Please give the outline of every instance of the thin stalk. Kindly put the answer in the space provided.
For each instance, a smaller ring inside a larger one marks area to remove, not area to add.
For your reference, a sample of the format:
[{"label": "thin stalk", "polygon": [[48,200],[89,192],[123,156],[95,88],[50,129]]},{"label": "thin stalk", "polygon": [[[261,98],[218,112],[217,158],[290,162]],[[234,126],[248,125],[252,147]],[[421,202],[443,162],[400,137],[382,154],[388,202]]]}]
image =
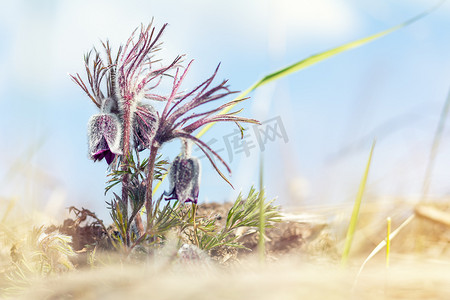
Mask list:
[{"label": "thin stalk", "polygon": [[[416,22],[425,17],[441,6],[446,1],[443,0],[431,8],[409,19],[402,23],[367,37],[362,38],[310,56],[286,67],[282,68],[263,77],[241,93],[232,101],[235,101],[244,98],[250,93],[261,86],[273,81],[275,81],[294,73],[344,52],[351,50],[369,43],[392,33],[400,29],[408,26]],[[197,134],[196,137],[199,138],[203,136],[216,122],[206,124]],[[238,102],[237,102],[232,105],[228,106],[218,113],[219,115],[223,115],[231,111]],[[158,182],[155,187],[154,192],[156,192],[166,177],[164,174],[161,181]]]},{"label": "thin stalk", "polygon": [[[128,195],[129,173],[128,175],[129,167],[130,144],[131,126],[131,113],[130,106],[126,104],[123,119],[124,119],[123,134],[123,148],[122,153],[123,151],[122,171],[125,171],[122,180],[122,200],[126,208],[124,212],[126,221],[128,218]],[[126,229],[126,246],[129,247],[130,245],[130,231]],[[127,225],[130,227],[130,224]]]},{"label": "thin stalk", "polygon": [[260,262],[263,263],[265,260],[265,227],[264,204],[264,198],[263,175],[263,155],[261,152],[260,161],[259,184],[260,185],[259,190],[259,232],[258,249]]},{"label": "thin stalk", "polygon": [[[435,159],[440,143],[448,114],[450,110],[450,92],[449,90],[446,101],[443,108],[441,112],[440,118],[434,135],[433,142],[431,149],[430,155],[426,169],[422,189],[422,196],[420,201],[425,201],[428,194],[431,176],[434,165]],[[379,252],[386,246],[387,248],[389,242],[395,238],[401,230],[411,223],[415,219],[418,214],[416,212],[411,215],[394,231],[390,235],[387,239],[382,241],[376,246],[365,260],[358,271],[353,287],[354,290],[357,285],[358,280],[366,264]],[[386,253],[390,252],[386,249]],[[386,263],[388,264],[388,260]]]},{"label": "thin stalk", "polygon": [[434,168],[435,162],[443,132],[445,125],[446,120],[450,109],[450,89],[449,91],[445,103],[442,109],[438,124],[435,132],[431,149],[424,177],[422,189],[422,196],[421,201],[425,201],[428,195],[431,180],[431,176]]},{"label": "thin stalk", "polygon": [[153,182],[154,172],[155,162],[157,154],[159,147],[154,145],[153,141],[151,146],[149,158],[147,168],[148,166],[147,181],[147,185],[146,198],[145,205],[147,213],[147,232],[149,231],[152,226],[151,222],[152,218],[151,214],[153,206],[152,198],[153,190],[152,186]]},{"label": "thin stalk", "polygon": [[[123,156],[124,160],[122,166],[122,171],[128,171],[129,167],[130,144],[131,126],[131,112],[129,107],[125,108],[123,119],[124,119],[123,126]],[[129,179],[128,172],[126,172],[123,177],[122,182],[122,200],[126,203],[128,203],[128,183]]]},{"label": "thin stalk", "polygon": [[[356,276],[355,281],[354,281],[352,290],[356,290],[355,289],[358,284],[358,281],[363,270],[368,262],[387,245],[387,241],[386,240],[382,240],[372,251],[362,264]],[[415,214],[413,214],[407,218],[397,229],[390,234],[390,236],[389,240],[391,241],[409,224],[414,220],[415,216]]]},{"label": "thin stalk", "polygon": [[[139,212],[135,215],[134,219],[137,229],[139,233],[139,236],[141,236],[145,234],[145,230],[143,222],[141,216],[140,212]],[[135,148],[137,165],[140,166],[141,164],[139,155],[139,151],[136,149]],[[144,209],[143,208],[142,206],[140,210]],[[132,221],[134,220],[130,220],[130,224]]]},{"label": "thin stalk", "polygon": [[386,268],[389,268],[390,250],[390,242],[391,236],[390,238],[391,232],[391,219],[389,216],[387,219],[387,227],[386,244]]},{"label": "thin stalk", "polygon": [[356,231],[356,227],[359,215],[359,212],[367,180],[371,163],[373,153],[375,145],[375,140],[374,140],[371,148],[368,160],[366,166],[365,171],[361,180],[357,196],[354,203],[353,210],[348,229],[345,242],[344,250],[342,254],[341,261],[341,265],[344,266],[347,264],[350,251],[355,231]]},{"label": "thin stalk", "polygon": [[[431,8],[409,19],[402,23],[372,35],[345,44],[313,55],[288,66],[280,69],[265,76],[236,97],[237,100],[246,97],[251,92],[259,87],[272,81],[274,81],[301,70],[341,53],[345,52],[364,45],[383,37],[400,29],[410,25],[425,17],[441,6],[446,1],[443,0]],[[206,133],[215,123],[209,123],[196,135],[200,137]],[[230,105],[218,114],[224,114],[230,111],[235,105]]]},{"label": "thin stalk", "polygon": [[196,203],[192,203],[192,217],[193,221],[194,235],[197,247],[201,247],[200,246],[197,233],[196,219],[197,205]]}]

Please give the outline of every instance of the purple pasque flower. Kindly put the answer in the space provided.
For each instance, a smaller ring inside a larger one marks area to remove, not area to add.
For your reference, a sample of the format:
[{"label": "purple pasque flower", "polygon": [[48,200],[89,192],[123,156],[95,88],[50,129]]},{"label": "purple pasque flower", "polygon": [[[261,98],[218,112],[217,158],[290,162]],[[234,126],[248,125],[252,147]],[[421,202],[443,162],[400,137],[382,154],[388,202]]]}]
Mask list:
[{"label": "purple pasque flower", "polygon": [[164,143],[176,138],[180,138],[188,142],[194,143],[202,150],[220,176],[231,185],[228,179],[220,171],[212,157],[215,156],[225,167],[230,174],[231,172],[230,168],[221,157],[204,142],[192,134],[195,131],[206,124],[218,122],[232,122],[237,124],[241,130],[240,122],[260,124],[257,120],[236,116],[241,110],[220,114],[219,111],[243,101],[244,99],[233,100],[215,108],[207,110],[203,112],[194,112],[195,109],[203,105],[223,98],[236,92],[228,90],[227,80],[222,81],[219,85],[211,87],[213,81],[220,65],[216,69],[212,76],[191,91],[186,93],[179,93],[180,87],[193,61],[191,61],[180,76],[180,68],[178,68],[174,77],[171,95],[167,99],[165,107],[159,118],[158,127],[153,142],[153,146],[159,147]]},{"label": "purple pasque flower", "polygon": [[[104,157],[108,164],[112,163],[117,155],[122,155],[121,145],[122,137],[122,128],[119,116],[119,109],[117,99],[114,93],[114,77],[111,73],[113,70],[112,66],[104,63],[96,49],[85,55],[85,66],[88,85],[84,83],[79,74],[71,75],[72,79],[78,84],[100,110],[100,113],[92,116],[88,122],[88,131],[89,157],[95,161],[101,161]],[[107,60],[112,61],[109,43],[103,44],[109,59]],[[103,82],[106,78],[107,82],[107,88],[106,95],[102,90]]]},{"label": "purple pasque flower", "polygon": [[[259,124],[257,120],[236,116],[241,110],[225,113],[218,113],[223,109],[228,108],[246,99],[239,99],[199,112],[194,111],[199,107],[235,93],[229,90],[225,80],[218,85],[212,85],[218,70],[218,66],[212,76],[188,93],[179,92],[182,83],[192,63],[192,60],[184,70],[180,67],[181,56],[176,57],[168,66],[156,66],[153,57],[154,52],[158,50],[161,44],[159,40],[167,24],[157,32],[151,23],[148,27],[141,26],[140,31],[135,30],[124,46],[113,55],[108,42],[102,44],[107,58],[103,61],[96,49],[85,55],[85,64],[87,79],[86,85],[78,74],[71,77],[84,91],[102,112],[92,117],[89,123],[89,140],[90,156],[95,160],[106,159],[110,164],[119,153],[122,159],[128,157],[132,143],[138,152],[149,148],[151,153],[150,159],[155,157],[161,145],[175,138],[180,138],[194,143],[202,150],[220,176],[230,183],[216,165],[213,156],[224,165],[228,172],[232,172],[223,159],[205,143],[193,135],[194,131],[205,125],[217,122],[234,122],[242,129],[240,122]],[[158,86],[171,69],[176,69],[171,90],[168,96],[154,94],[152,90]],[[195,174],[186,170],[194,170],[196,164],[187,157],[181,157],[178,167],[185,171],[180,173],[177,178],[183,174]],[[148,104],[144,103],[145,99],[165,101],[165,106],[162,112],[158,113]],[[125,173],[122,184],[127,187],[128,177]],[[151,184],[147,184],[148,194],[151,198]],[[122,166],[123,170],[127,170],[128,166],[126,162]],[[127,198],[126,189],[123,189],[123,198]],[[148,181],[154,179],[149,172]]]},{"label": "purple pasque flower", "polygon": [[168,192],[163,192],[167,200],[177,199],[181,203],[191,202],[197,204],[199,191],[200,175],[201,170],[199,160],[195,157],[188,157],[182,153],[176,157],[171,166],[169,172],[170,187]]},{"label": "purple pasque flower", "polygon": [[[87,85],[78,73],[70,76],[78,84],[100,110],[102,114],[115,115],[120,124],[122,147],[121,154],[127,156],[130,150],[130,145],[134,142],[135,148],[141,151],[149,147],[149,142],[156,132],[156,125],[158,117],[154,109],[150,105],[142,103],[143,98],[164,101],[164,97],[149,93],[160,84],[163,75],[180,61],[180,55],[170,65],[163,67],[154,67],[153,53],[158,50],[161,44],[159,40],[167,24],[163,25],[161,29],[156,33],[155,28],[151,24],[145,27],[141,26],[139,33],[135,30],[125,45],[120,47],[117,53],[113,55],[109,42],[102,43],[106,56],[104,60],[95,48],[85,56],[85,66],[87,78]],[[98,154],[90,154],[97,160],[105,157],[108,161],[112,160],[117,151],[111,151],[111,144],[101,140],[96,142],[101,144]],[[91,134],[96,137],[99,134]],[[111,121],[107,123],[116,123]],[[90,145],[94,142],[90,141]]]},{"label": "purple pasque flower", "polygon": [[[151,22],[147,27],[141,26],[137,41],[135,37],[136,29],[128,40],[124,47],[119,50],[116,61],[116,66],[114,69],[117,74],[117,82],[119,105],[123,114],[128,110],[134,112],[140,101],[144,98],[161,101],[166,101],[164,97],[150,93],[151,90],[159,86],[163,76],[167,71],[177,66],[177,63],[181,60],[181,56],[177,56],[168,66],[154,67],[153,53],[159,50],[161,45],[159,40],[168,24],[164,24],[157,34],[154,29]],[[157,81],[152,85],[149,84],[155,80]]]},{"label": "purple pasque flower", "polygon": [[118,117],[111,113],[101,113],[92,116],[89,120],[88,125],[89,155],[95,161],[101,160],[105,158],[108,164],[111,164],[116,155],[122,155],[121,146],[121,126]]}]

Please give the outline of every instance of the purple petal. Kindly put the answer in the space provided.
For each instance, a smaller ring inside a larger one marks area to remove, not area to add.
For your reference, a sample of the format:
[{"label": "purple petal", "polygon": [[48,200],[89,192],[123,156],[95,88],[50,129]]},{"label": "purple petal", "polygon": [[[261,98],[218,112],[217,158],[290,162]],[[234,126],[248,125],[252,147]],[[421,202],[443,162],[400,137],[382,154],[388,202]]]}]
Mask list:
[{"label": "purple petal", "polygon": [[105,152],[109,150],[106,149],[101,149],[103,150],[100,150],[91,156],[94,158],[94,161],[98,161],[102,160],[105,156]]},{"label": "purple petal", "polygon": [[111,164],[115,157],[115,154],[108,150],[109,151],[105,151],[105,158],[108,164]]},{"label": "purple petal", "polygon": [[102,149],[92,155],[94,159],[94,161],[101,161],[104,157],[109,165],[115,158],[115,154],[113,153],[108,149]]}]

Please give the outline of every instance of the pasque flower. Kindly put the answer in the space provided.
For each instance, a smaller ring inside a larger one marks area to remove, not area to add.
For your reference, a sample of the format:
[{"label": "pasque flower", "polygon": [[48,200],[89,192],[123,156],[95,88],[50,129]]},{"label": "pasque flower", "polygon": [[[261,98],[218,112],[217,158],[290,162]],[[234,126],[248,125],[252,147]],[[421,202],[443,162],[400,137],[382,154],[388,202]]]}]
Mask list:
[{"label": "pasque flower", "polygon": [[[159,40],[167,24],[166,24],[156,33],[151,23],[148,27],[142,26],[136,40],[136,29],[124,46],[119,48],[116,55],[113,55],[109,43],[102,43],[106,54],[106,60],[102,59],[99,52],[95,48],[85,56],[85,66],[88,84],[84,83],[79,74],[71,75],[72,79],[78,84],[100,110],[102,115],[108,114],[108,124],[113,124],[110,120],[114,117],[115,128],[121,128],[118,140],[123,151],[104,151],[97,155],[90,155],[96,160],[100,160],[105,157],[109,161],[117,154],[128,156],[132,142],[137,150],[141,151],[149,147],[149,142],[155,134],[155,128],[159,118],[151,105],[142,103],[142,99],[149,99],[163,101],[164,97],[149,92],[159,85],[164,74],[169,70],[177,65],[181,58],[177,57],[167,66],[155,68],[152,53],[158,50],[160,46]],[[93,147],[95,143],[90,141],[90,153]],[[90,131],[92,126],[91,121],[88,126]],[[98,134],[90,134],[90,136],[98,136]],[[108,142],[109,150],[113,150]],[[116,120],[121,124],[117,127]],[[155,81],[153,85],[149,84]],[[106,92],[103,91],[106,86]]]},{"label": "pasque flower", "polygon": [[169,175],[170,185],[169,192],[164,192],[167,201],[168,200],[176,199],[182,203],[190,202],[197,203],[198,199],[200,179],[200,164],[197,158],[193,157],[188,157],[184,155],[179,155],[174,160],[169,171]]},{"label": "pasque flower", "polygon": [[174,76],[171,94],[167,99],[166,104],[159,118],[157,129],[152,145],[156,150],[164,143],[174,139],[179,138],[196,145],[202,150],[220,176],[231,185],[229,181],[218,168],[213,157],[214,156],[223,164],[229,173],[231,173],[230,168],[220,156],[204,142],[192,134],[195,131],[206,124],[218,122],[232,122],[237,124],[241,128],[239,122],[259,124],[257,120],[236,116],[241,110],[222,114],[218,113],[225,108],[236,104],[246,99],[233,100],[222,105],[202,112],[196,112],[195,109],[200,107],[205,104],[220,100],[229,95],[236,93],[235,91],[230,91],[227,85],[227,80],[222,81],[219,85],[212,86],[220,65],[216,68],[214,73],[208,79],[192,90],[186,93],[179,93],[180,87],[190,68],[193,61],[191,61],[180,75],[180,68],[178,68]]},{"label": "pasque flower", "polygon": [[122,154],[120,147],[121,145],[121,128],[120,123],[116,115],[109,113],[101,113],[91,117],[88,123],[89,155],[95,161],[105,158],[108,164],[111,164],[116,155]]},{"label": "pasque flower", "polygon": [[[246,99],[233,100],[199,112],[197,110],[207,104],[237,92],[229,91],[226,79],[217,85],[213,85],[219,66],[210,77],[195,88],[187,92],[180,91],[181,86],[191,66],[192,61],[185,67],[181,65],[181,56],[177,56],[168,66],[156,66],[153,54],[161,48],[159,40],[167,24],[158,31],[151,24],[135,31],[123,46],[113,55],[109,43],[102,43],[107,59],[103,59],[95,48],[85,56],[85,66],[87,78],[87,85],[78,74],[71,76],[99,109],[100,113],[91,117],[88,124],[89,154],[94,161],[105,159],[109,165],[114,161],[120,162],[112,167],[114,171],[120,168],[120,179],[122,186],[121,201],[128,210],[128,197],[133,195],[133,186],[135,182],[132,149],[136,150],[138,159],[141,151],[149,149],[149,158],[144,161],[146,174],[140,178],[141,190],[145,188],[145,203],[147,212],[151,212],[153,208],[152,200],[154,175],[157,154],[163,144],[174,139],[181,139],[185,145],[195,144],[202,150],[220,176],[231,185],[226,176],[222,174],[215,162],[216,160],[223,164],[230,174],[230,168],[220,156],[204,142],[192,134],[206,124],[221,122],[233,122],[242,130],[240,123],[260,123],[256,120],[237,116],[242,110],[220,114],[220,111]],[[199,190],[200,172],[200,164],[197,158],[191,157],[188,150],[184,149],[183,153],[174,160],[169,172],[171,185],[169,191],[164,193],[169,199],[178,199],[181,203],[190,202],[197,203]],[[173,78],[173,83],[167,95],[154,93],[152,90],[159,86],[163,78]],[[165,103],[163,110],[156,111],[148,100],[164,101]],[[147,231],[152,225],[151,214],[147,214]],[[129,228],[127,230],[125,243],[130,244]],[[136,214],[136,221],[140,222],[140,215]],[[143,197],[140,191],[138,197]]]}]

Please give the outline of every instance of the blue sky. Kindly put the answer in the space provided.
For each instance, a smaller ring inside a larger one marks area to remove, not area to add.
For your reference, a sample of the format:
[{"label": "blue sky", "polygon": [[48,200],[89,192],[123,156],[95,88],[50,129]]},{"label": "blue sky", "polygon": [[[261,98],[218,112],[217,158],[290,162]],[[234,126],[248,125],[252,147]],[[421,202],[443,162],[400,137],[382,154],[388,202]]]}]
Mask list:
[{"label": "blue sky", "polygon": [[[0,1],[0,101],[2,116],[0,120],[1,198],[16,197],[24,205],[58,215],[68,206],[75,205],[93,209],[102,217],[108,218],[104,203],[111,195],[103,196],[106,171],[106,163],[94,163],[87,158],[86,126],[88,118],[96,112],[96,107],[69,78],[68,73],[83,72],[83,55],[101,40],[109,39],[114,46],[123,43],[134,28],[154,18],[158,27],[167,22],[169,26],[163,37],[164,45],[161,57],[166,60],[182,54],[195,61],[184,87],[190,89],[209,76],[220,61],[221,65],[218,79],[227,78],[232,89],[244,90],[264,75],[313,54],[391,27],[429,8],[429,1],[289,1],[90,1]],[[422,179],[434,131],[450,85],[450,5],[446,2],[439,10],[416,23],[370,44],[337,56],[257,90],[244,105],[243,115],[264,120],[279,117],[283,122],[289,141],[278,139],[268,144],[264,152],[266,186],[268,197],[277,197],[281,205],[321,204],[351,201],[357,189],[372,141],[376,137],[377,141],[367,195],[416,197],[420,192]],[[248,157],[244,153],[236,154],[232,162],[234,191],[216,175],[204,159],[200,200],[205,201],[222,201],[235,197],[240,190],[245,192],[256,182],[260,150],[253,148]],[[447,127],[436,163],[431,192],[436,195],[448,195],[450,191],[450,176],[449,131]],[[223,137],[233,132],[233,126],[215,126],[204,139],[216,138],[223,144]],[[169,158],[177,154],[179,144],[173,143],[163,148]]]}]

